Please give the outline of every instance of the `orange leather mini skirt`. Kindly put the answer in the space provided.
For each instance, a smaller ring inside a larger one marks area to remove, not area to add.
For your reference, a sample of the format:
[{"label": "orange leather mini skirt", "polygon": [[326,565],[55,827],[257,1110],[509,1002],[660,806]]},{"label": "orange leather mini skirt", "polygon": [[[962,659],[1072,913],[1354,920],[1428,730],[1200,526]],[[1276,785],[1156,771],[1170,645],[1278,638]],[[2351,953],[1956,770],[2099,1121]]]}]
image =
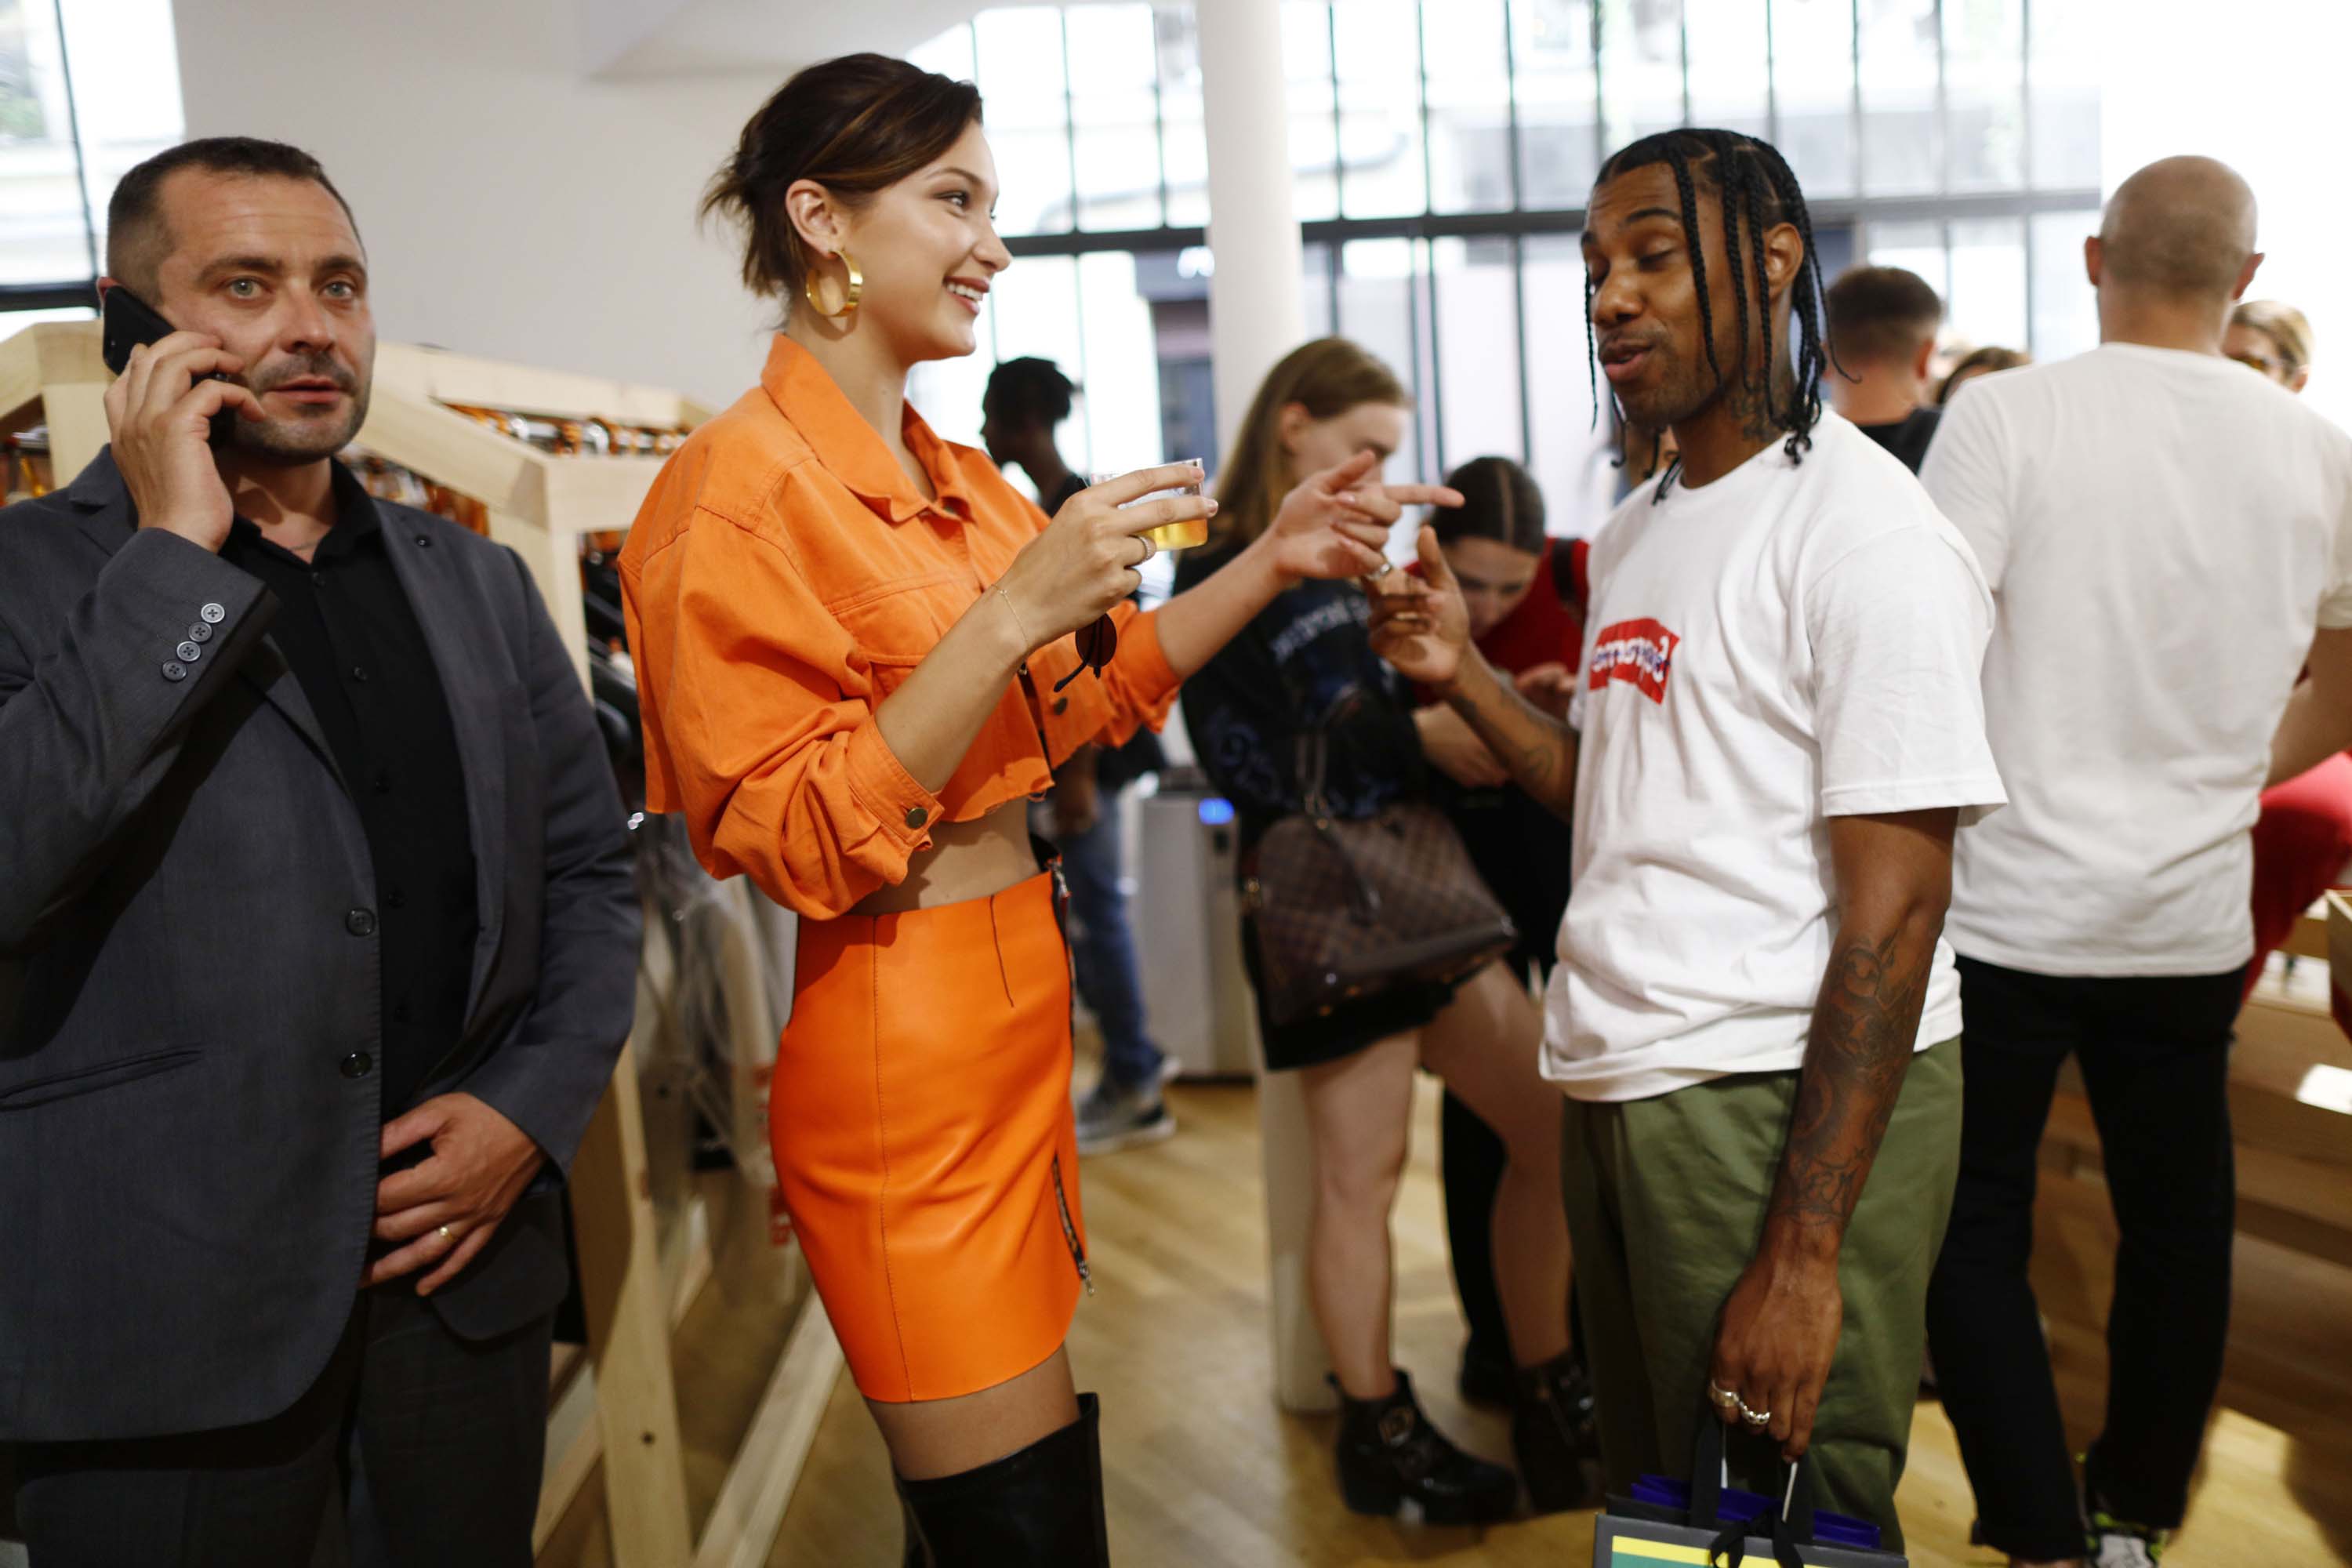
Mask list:
[{"label": "orange leather mini skirt", "polygon": [[1071,1097],[1071,973],[1053,872],[1043,872],[990,898],[898,914],[800,922],[793,1016],[782,1037],[771,1096],[771,1135],[782,1195],[851,1371],[866,1397],[888,1403],[955,1397],[999,1384],[1045,1362],[1064,1342],[1087,1272]]}]

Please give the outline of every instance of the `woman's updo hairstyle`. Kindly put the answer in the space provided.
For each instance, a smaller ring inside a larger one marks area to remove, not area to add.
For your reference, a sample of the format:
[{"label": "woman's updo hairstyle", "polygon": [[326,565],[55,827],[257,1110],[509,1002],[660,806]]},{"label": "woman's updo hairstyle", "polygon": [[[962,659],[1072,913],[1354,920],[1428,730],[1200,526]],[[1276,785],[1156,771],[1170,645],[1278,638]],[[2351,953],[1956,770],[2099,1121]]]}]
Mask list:
[{"label": "woman's updo hairstyle", "polygon": [[702,217],[720,212],[747,229],[741,276],[753,293],[793,300],[803,287],[812,261],[786,211],[785,194],[796,181],[813,180],[854,208],[941,157],[982,114],[978,88],[879,54],[861,53],[818,63],[795,73],[750,120],[732,155],[711,180],[699,208]]},{"label": "woman's updo hairstyle", "polygon": [[1465,461],[1446,477],[1445,483],[1464,495],[1465,504],[1457,509],[1437,509],[1430,520],[1443,544],[1465,538],[1488,538],[1529,554],[1541,554],[1546,541],[1544,500],[1537,482],[1523,466],[1504,457],[1484,457]]}]

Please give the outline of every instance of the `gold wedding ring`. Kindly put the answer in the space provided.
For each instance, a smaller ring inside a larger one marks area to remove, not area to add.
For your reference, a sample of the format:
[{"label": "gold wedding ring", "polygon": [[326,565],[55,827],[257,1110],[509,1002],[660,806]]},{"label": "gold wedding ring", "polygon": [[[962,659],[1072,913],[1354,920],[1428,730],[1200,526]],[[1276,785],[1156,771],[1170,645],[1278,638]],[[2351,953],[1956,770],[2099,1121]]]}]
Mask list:
[{"label": "gold wedding ring", "polygon": [[446,1241],[453,1239],[453,1232],[448,1225],[444,1224],[436,1227],[436,1234],[442,1240]]}]

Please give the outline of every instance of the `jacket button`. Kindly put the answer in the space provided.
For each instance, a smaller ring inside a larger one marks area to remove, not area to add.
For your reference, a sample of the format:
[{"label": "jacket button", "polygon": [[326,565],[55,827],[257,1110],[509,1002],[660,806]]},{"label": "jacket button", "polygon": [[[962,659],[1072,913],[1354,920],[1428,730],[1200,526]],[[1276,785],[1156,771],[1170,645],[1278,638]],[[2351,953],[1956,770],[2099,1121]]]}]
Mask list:
[{"label": "jacket button", "polygon": [[183,680],[187,677],[188,671],[184,664],[175,660],[163,663],[161,668],[162,675],[168,680],[176,682]]},{"label": "jacket button", "polygon": [[222,623],[225,619],[226,613],[224,607],[216,603],[207,603],[199,610],[199,616],[203,621],[215,625]]},{"label": "jacket button", "polygon": [[928,820],[928,810],[924,807],[918,805],[908,809],[905,817],[906,826],[911,829],[920,829]]},{"label": "jacket button", "polygon": [[348,1079],[356,1079],[366,1076],[373,1070],[373,1063],[372,1056],[365,1052],[354,1052],[345,1057],[340,1064],[341,1074]]},{"label": "jacket button", "polygon": [[184,662],[195,662],[201,656],[204,649],[194,640],[183,640],[174,650],[178,659]]},{"label": "jacket button", "polygon": [[351,910],[346,916],[346,929],[352,934],[362,937],[373,935],[376,929],[376,918],[371,910],[362,908]]},{"label": "jacket button", "polygon": [[209,642],[215,634],[214,626],[200,619],[192,623],[187,629],[186,636],[188,640],[201,645]]},{"label": "jacket button", "polygon": [[415,543],[418,546],[424,548],[430,548],[433,542],[430,535],[420,533],[415,536]]}]

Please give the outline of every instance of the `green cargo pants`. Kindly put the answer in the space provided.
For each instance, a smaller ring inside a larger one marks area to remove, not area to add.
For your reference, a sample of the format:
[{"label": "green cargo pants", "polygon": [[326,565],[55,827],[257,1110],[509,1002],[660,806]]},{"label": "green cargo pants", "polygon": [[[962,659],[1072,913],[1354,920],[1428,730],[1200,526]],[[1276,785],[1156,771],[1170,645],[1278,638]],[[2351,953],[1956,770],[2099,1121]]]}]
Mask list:
[{"label": "green cargo pants", "polygon": [[[1563,1183],[1588,1362],[1593,1379],[1610,1490],[1622,1494],[1642,1472],[1687,1477],[1699,1420],[1711,1419],[1705,1397],[1720,1310],[1753,1254],[1790,1121],[1799,1073],[1735,1075],[1643,1100],[1565,1103]],[[1956,1037],[1915,1056],[1840,1255],[1844,1319],[1811,1446],[1820,1506],[1878,1524],[1889,1550],[1902,1546],[1894,1498],[1904,1468],[1924,1353],[1924,1300],[1951,1206],[1960,1152],[1961,1047]],[[1779,1465],[1769,1440],[1733,1436],[1734,1471],[1769,1493]]]}]

